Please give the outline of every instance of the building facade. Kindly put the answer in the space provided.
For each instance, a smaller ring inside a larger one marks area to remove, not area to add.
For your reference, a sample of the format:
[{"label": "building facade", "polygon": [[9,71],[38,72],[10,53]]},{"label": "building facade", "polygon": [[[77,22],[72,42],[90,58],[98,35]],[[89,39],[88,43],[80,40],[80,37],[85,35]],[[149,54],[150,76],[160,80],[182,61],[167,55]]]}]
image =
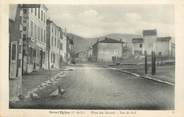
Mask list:
[{"label": "building facade", "polygon": [[60,41],[61,37],[60,36],[60,32],[59,28],[53,21],[49,20],[47,20],[47,43],[48,59],[48,63],[49,69],[58,69],[60,66]]},{"label": "building facade", "polygon": [[151,52],[155,50],[156,48],[157,34],[157,33],[156,29],[153,29],[149,30],[143,30],[143,36],[144,46],[144,50],[146,50],[148,55],[151,55]]},{"label": "building facade", "polygon": [[143,55],[144,53],[144,46],[143,48],[144,45],[143,38],[133,38],[132,40],[133,48],[132,46],[133,53],[132,51],[133,55]]},{"label": "building facade", "polygon": [[75,56],[74,49],[74,43],[73,39],[68,36],[67,37],[67,43],[66,47],[67,55],[66,53],[67,57],[66,55],[67,61],[68,65],[69,64],[73,61],[74,61]]},{"label": "building facade", "polygon": [[14,16],[10,19],[9,20],[9,97],[10,101],[13,100],[11,101],[18,99],[18,96],[22,94],[22,49],[23,45],[22,30],[22,12],[23,14],[22,10],[22,6],[20,5],[12,5],[9,7],[14,7],[14,11],[10,11],[10,12],[14,12]]},{"label": "building facade", "polygon": [[88,61],[88,51],[79,51],[81,52],[77,52],[75,58],[75,62],[82,63],[84,63]]},{"label": "building facade", "polygon": [[105,38],[104,40],[98,41],[93,45],[93,61],[102,62],[113,62],[113,58],[122,58],[123,48],[123,43],[120,39],[120,41],[109,38]]},{"label": "building facade", "polygon": [[157,57],[158,56],[167,57],[172,56],[172,48],[171,37],[167,36],[168,37],[158,37],[157,35],[157,31],[155,30],[144,30],[143,33],[143,42],[144,40],[143,47],[143,51],[146,50],[148,55],[151,55],[151,52],[154,51]]},{"label": "building facade", "polygon": [[65,64],[67,63],[67,42],[66,31],[60,27],[59,26],[60,38],[60,48],[59,52],[60,58],[60,67]]},{"label": "building facade", "polygon": [[155,51],[157,56],[163,56],[167,57],[171,56],[171,37],[158,37],[156,43],[156,50]]},{"label": "building facade", "polygon": [[175,57],[175,43],[171,42],[171,57]]},{"label": "building facade", "polygon": [[34,5],[24,4],[23,7],[23,16],[22,20],[23,26],[23,73],[29,73],[33,71],[37,71],[41,69],[46,69],[48,68],[47,63],[48,62],[46,58],[47,54],[48,54],[46,51],[46,28],[47,10],[48,10],[46,6],[44,5]]}]

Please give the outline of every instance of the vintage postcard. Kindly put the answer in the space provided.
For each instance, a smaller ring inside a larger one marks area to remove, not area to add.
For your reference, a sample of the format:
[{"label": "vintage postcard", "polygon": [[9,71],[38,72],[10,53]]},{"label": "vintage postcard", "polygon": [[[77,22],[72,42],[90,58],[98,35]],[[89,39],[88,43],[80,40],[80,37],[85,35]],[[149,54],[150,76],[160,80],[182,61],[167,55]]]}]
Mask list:
[{"label": "vintage postcard", "polygon": [[0,110],[0,116],[6,116],[10,117],[19,116],[23,117],[28,115],[41,116],[119,116],[123,117],[132,116],[148,117],[149,116],[173,116],[180,117],[184,116],[183,109],[183,98],[182,72],[183,68],[182,43],[183,34],[181,29],[183,22],[181,18],[183,6],[181,1],[165,1],[156,2],[117,2],[113,1],[93,2],[60,1],[26,2],[21,1],[17,2],[4,2],[2,5],[1,29],[2,35],[1,43],[2,57],[2,63],[1,94],[2,98],[1,102],[3,106]]}]

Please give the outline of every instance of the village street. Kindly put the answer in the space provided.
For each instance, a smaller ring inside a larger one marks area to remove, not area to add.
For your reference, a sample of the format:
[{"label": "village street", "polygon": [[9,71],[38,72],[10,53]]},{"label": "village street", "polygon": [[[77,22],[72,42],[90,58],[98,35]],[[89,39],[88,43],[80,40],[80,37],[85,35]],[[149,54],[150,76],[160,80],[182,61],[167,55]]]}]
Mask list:
[{"label": "village street", "polygon": [[21,102],[16,105],[19,108],[47,108],[82,109],[174,109],[174,86],[154,81],[136,77],[108,68],[103,68],[105,67],[99,65],[85,64],[79,64],[67,67],[72,70],[67,71],[65,78],[63,78],[59,85],[64,88],[65,92],[62,96],[41,98],[42,99]]}]

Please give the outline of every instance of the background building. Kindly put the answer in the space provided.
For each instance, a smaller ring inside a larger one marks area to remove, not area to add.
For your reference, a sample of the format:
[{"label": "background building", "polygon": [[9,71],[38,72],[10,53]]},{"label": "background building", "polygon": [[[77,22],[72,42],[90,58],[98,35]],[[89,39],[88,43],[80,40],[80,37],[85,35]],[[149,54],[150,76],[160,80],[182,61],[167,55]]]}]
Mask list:
[{"label": "background building", "polygon": [[156,43],[156,55],[159,56],[163,56],[167,57],[171,56],[171,37],[158,37]]},{"label": "background building", "polygon": [[123,49],[123,45],[122,41],[115,40],[110,38],[105,38],[104,40],[98,41],[93,45],[93,60],[99,62],[113,62],[113,58],[120,58],[122,57]]},{"label": "background building", "polygon": [[143,47],[144,49],[143,44],[144,46],[143,38],[133,38],[132,40],[133,48],[132,46],[133,54],[134,55],[143,55],[144,51]]},{"label": "background building", "polygon": [[52,21],[51,20],[47,20],[47,41],[48,57],[48,65],[50,70],[50,68],[53,69],[58,69],[60,66],[60,54],[59,54],[61,46],[60,43],[60,39],[61,39],[60,35],[61,31],[60,33],[60,28]]},{"label": "background building", "polygon": [[74,62],[75,55],[74,48],[74,44],[73,39],[68,36],[67,37],[67,46],[66,44],[67,48],[66,46],[67,50],[66,48],[67,54],[67,63],[69,63],[70,64],[73,60]]},{"label": "background building", "polygon": [[175,57],[175,43],[171,42],[171,57]]},{"label": "background building", "polygon": [[60,27],[59,28],[58,26],[59,30],[60,34],[59,32],[60,38],[60,49],[59,47],[60,51],[59,49],[60,61],[60,67],[65,64],[67,63],[67,41],[66,34],[65,30]]},{"label": "background building", "polygon": [[152,29],[154,30],[143,30],[143,36],[144,46],[144,50],[146,50],[148,55],[151,55],[151,52],[155,50],[156,43],[157,39],[157,33],[156,29]]},{"label": "background building", "polygon": [[79,51],[81,52],[77,52],[75,58],[75,62],[79,63],[83,63],[88,62],[88,51]]},{"label": "background building", "polygon": [[23,49],[23,72],[25,73],[29,73],[33,71],[37,71],[41,69],[46,69],[48,68],[47,64],[47,60],[46,58],[47,54],[46,49],[46,28],[47,10],[48,10],[46,6],[44,5],[34,5],[24,4],[23,7],[23,20],[22,18],[23,26],[23,42],[24,40]]}]

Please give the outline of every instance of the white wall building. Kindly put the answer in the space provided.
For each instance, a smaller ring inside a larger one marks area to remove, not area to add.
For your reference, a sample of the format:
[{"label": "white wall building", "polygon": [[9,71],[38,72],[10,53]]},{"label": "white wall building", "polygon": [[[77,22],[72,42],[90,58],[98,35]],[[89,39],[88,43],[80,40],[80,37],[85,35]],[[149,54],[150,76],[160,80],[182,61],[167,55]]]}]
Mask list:
[{"label": "white wall building", "polygon": [[47,20],[47,50],[49,54],[48,57],[48,62],[49,60],[48,65],[50,70],[50,68],[52,69],[56,69],[61,68],[64,63],[66,63],[67,59],[66,54],[67,56],[67,51],[66,47],[67,43],[67,39],[65,35],[66,35],[62,28],[56,25],[53,21],[49,20]]},{"label": "white wall building", "polygon": [[46,49],[46,28],[47,10],[48,10],[46,6],[44,5],[34,5],[24,4],[23,7],[23,21],[22,19],[23,27],[23,43],[24,41],[23,48],[23,72],[29,73],[33,71],[36,71],[42,69],[46,69],[48,68],[47,64],[47,60],[46,58],[47,54]]},{"label": "white wall building", "polygon": [[170,56],[171,54],[171,37],[158,37],[156,43],[156,51],[155,49],[156,55],[161,56]]},{"label": "white wall building", "polygon": [[148,55],[151,55],[151,52],[155,50],[156,43],[157,39],[157,32],[154,28],[153,30],[143,30],[143,34],[144,44],[144,50],[146,50]]},{"label": "white wall building", "polygon": [[144,45],[143,38],[133,38],[132,40],[133,48],[132,46],[132,51],[133,55],[143,55],[144,53]]},{"label": "white wall building", "polygon": [[155,30],[144,30],[143,33],[143,37],[144,45],[143,43],[144,49],[145,50],[146,50],[148,55],[151,55],[151,52],[154,51],[157,56],[162,56],[166,57],[173,56],[172,44],[171,42],[172,38],[168,36],[166,37],[158,37],[157,35],[157,31]]}]

